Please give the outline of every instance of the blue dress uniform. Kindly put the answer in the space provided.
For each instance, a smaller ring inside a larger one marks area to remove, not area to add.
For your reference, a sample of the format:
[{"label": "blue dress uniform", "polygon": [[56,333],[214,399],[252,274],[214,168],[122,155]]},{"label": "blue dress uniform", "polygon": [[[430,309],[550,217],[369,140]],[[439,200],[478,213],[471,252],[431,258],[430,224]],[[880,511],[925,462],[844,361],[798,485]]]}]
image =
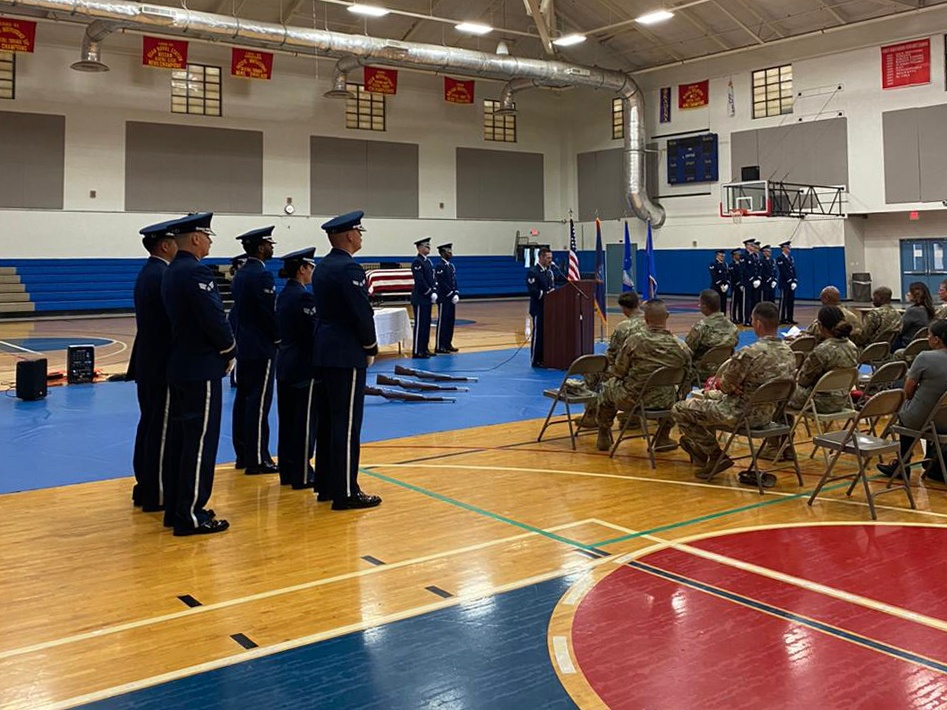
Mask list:
[{"label": "blue dress uniform", "polygon": [[452,261],[452,242],[437,247],[442,260],[435,269],[435,279],[438,298],[438,318],[435,337],[437,353],[450,353],[459,351],[452,344],[455,323],[456,303],[459,299],[455,267]]},{"label": "blue dress uniform", "polygon": [[530,298],[529,311],[532,320],[531,331],[531,366],[536,367],[543,367],[544,299],[545,295],[554,289],[554,276],[551,269],[538,263],[528,269],[526,281]]},{"label": "blue dress uniform", "polygon": [[777,268],[776,264],[771,255],[771,249],[770,245],[766,245],[762,247],[763,254],[761,259],[762,273],[762,300],[770,302],[775,304],[775,294],[778,281]]},{"label": "blue dress uniform", "polygon": [[368,360],[378,353],[373,311],[368,295],[364,270],[351,256],[360,248],[363,211],[354,211],[337,217],[322,225],[333,243],[333,248],[317,265],[313,278],[313,289],[317,312],[313,349],[313,364],[315,368],[317,413],[316,482],[326,481],[326,491],[318,500],[332,499],[334,510],[373,507],[381,503],[380,497],[363,494],[358,485],[360,438]]},{"label": "blue dress uniform", "polygon": [[[282,257],[284,266],[279,275],[288,279],[277,300],[276,311],[280,335],[280,344],[276,362],[277,397],[279,422],[278,447],[280,482],[295,489],[312,488],[314,483],[314,471],[310,462],[314,453],[316,430],[316,416],[312,359],[313,337],[317,313],[314,296],[295,276],[299,270],[315,264],[314,257],[315,247],[292,252]],[[317,492],[324,493],[320,486]]]},{"label": "blue dress uniform", "polygon": [[[133,503],[147,512],[160,511],[164,504],[164,477],[169,472],[166,463],[167,441],[170,413],[170,395],[167,372],[170,350],[171,326],[161,298],[161,283],[169,265],[163,258],[152,254],[139,272],[134,289],[135,314],[137,331],[126,377],[136,382],[140,416],[137,428],[133,459],[133,466],[136,482],[132,493]],[[143,242],[150,252],[160,240],[172,237],[165,222],[142,229]]]},{"label": "blue dress uniform", "polygon": [[[235,275],[246,263],[248,255],[244,253],[231,258],[230,275],[232,279]],[[228,315],[228,321],[236,339],[238,332],[238,328],[237,311],[232,305]],[[237,369],[236,364],[231,371],[230,376],[230,383],[232,388],[235,388],[237,384]]]},{"label": "blue dress uniform", "polygon": [[795,324],[794,313],[794,299],[795,289],[798,283],[796,270],[791,252],[791,242],[787,241],[779,245],[783,252],[775,259],[778,270],[778,283],[780,292],[779,311],[780,324]]},{"label": "blue dress uniform", "polygon": [[[173,468],[165,490],[165,526],[173,526],[175,536],[221,532],[229,527],[228,521],[215,519],[214,512],[205,508],[212,491],[220,429],[222,400],[221,382],[236,351],[236,346],[212,272],[197,255],[186,250],[179,239],[179,250],[162,280],[162,299],[171,324],[171,344],[167,376],[171,389],[172,434],[168,448],[168,465]],[[169,231],[177,235],[210,234],[211,213],[199,213],[169,223]]]},{"label": "blue dress uniform", "polygon": [[275,359],[279,341],[279,332],[276,319],[276,293],[274,277],[257,254],[272,255],[272,240],[273,225],[248,232],[238,237],[249,255],[245,263],[235,274],[232,284],[234,303],[233,310],[238,327],[235,333],[237,345],[237,390],[232,413],[232,433],[237,469],[245,466],[247,475],[277,473],[279,468],[273,463],[269,450],[269,428],[268,417],[272,403],[275,379]]},{"label": "blue dress uniform", "polygon": [[752,239],[743,241],[746,246],[746,253],[744,261],[743,276],[744,302],[743,325],[749,326],[752,312],[756,304],[760,302],[762,291],[762,267],[759,255],[754,252],[752,246],[756,241]]},{"label": "blue dress uniform", "polygon": [[727,314],[727,297],[730,290],[730,270],[727,264],[723,260],[724,250],[716,250],[715,255],[721,257],[710,263],[709,267],[711,287],[718,294],[720,301],[720,312]]},{"label": "blue dress uniform", "polygon": [[731,321],[740,326],[744,320],[744,314],[745,296],[743,284],[744,280],[744,264],[742,260],[742,251],[738,249],[731,250],[731,261],[728,268],[732,291],[730,317]]},{"label": "blue dress uniform", "polygon": [[411,298],[411,303],[415,316],[413,349],[412,358],[427,358],[431,356],[429,348],[430,329],[433,304],[438,300],[433,266],[427,255],[430,244],[430,238],[423,238],[414,243],[418,250],[418,254],[412,264],[412,271],[414,282]]}]

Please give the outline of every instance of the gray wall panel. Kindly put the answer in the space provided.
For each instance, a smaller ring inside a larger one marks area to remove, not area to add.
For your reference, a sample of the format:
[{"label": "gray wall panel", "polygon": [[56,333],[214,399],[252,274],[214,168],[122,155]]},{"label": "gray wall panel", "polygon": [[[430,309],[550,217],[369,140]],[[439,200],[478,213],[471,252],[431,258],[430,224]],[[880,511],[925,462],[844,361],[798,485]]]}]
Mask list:
[{"label": "gray wall panel", "polygon": [[63,209],[64,178],[65,116],[11,112],[0,112],[0,208]]},{"label": "gray wall panel", "polygon": [[918,124],[916,110],[911,109],[883,113],[883,131],[885,198],[886,203],[916,202],[920,197],[920,167],[918,145]]},{"label": "gray wall panel", "polygon": [[311,214],[328,215],[362,208],[370,217],[404,218],[417,218],[419,214],[419,167],[418,146],[414,144],[314,136],[310,139],[311,197]]},{"label": "gray wall panel", "polygon": [[541,220],[545,219],[544,202],[544,156],[538,153],[456,148],[457,217],[471,219],[528,220]]},{"label": "gray wall panel", "polygon": [[947,198],[947,136],[947,105],[937,105],[917,110],[920,200],[926,202],[939,202]]},{"label": "gray wall panel", "polygon": [[125,209],[129,211],[170,212],[205,211],[251,214],[262,214],[263,188],[263,132],[180,125],[133,122],[126,122],[125,183]]},{"label": "gray wall panel", "polygon": [[[616,219],[626,215],[628,211],[624,189],[622,168],[623,152],[620,148],[577,154],[578,170],[579,221],[592,221],[597,216],[602,219]],[[656,165],[648,162],[646,169],[649,179],[656,171]],[[657,180],[648,183],[653,186],[657,184]]]},{"label": "gray wall panel", "polygon": [[731,133],[731,172],[733,181],[740,181],[740,168],[749,165],[759,165],[762,179],[804,184],[831,185],[848,185],[847,120],[843,117],[755,130]]},{"label": "gray wall panel", "polygon": [[731,182],[741,182],[741,167],[759,165],[759,154],[758,131],[752,130],[732,133],[730,137],[731,151]]}]

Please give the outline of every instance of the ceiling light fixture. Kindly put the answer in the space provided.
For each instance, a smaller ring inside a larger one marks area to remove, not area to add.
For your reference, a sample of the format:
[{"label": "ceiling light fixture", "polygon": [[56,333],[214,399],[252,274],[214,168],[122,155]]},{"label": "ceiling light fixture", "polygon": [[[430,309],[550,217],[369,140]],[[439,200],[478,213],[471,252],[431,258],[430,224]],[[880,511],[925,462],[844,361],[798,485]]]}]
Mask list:
[{"label": "ceiling light fixture", "polygon": [[585,35],[573,33],[559,38],[551,42],[555,45],[563,47],[572,46],[583,42],[587,39]]},{"label": "ceiling light fixture", "polygon": [[647,13],[636,18],[636,22],[645,25],[650,25],[659,23],[671,19],[674,15],[674,13],[663,9]]},{"label": "ceiling light fixture", "polygon": [[485,35],[491,32],[493,28],[487,25],[476,23],[465,22],[455,25],[455,29],[461,32],[477,35]]},{"label": "ceiling light fixture", "polygon": [[353,13],[374,17],[382,17],[389,14],[390,10],[379,6],[359,4],[357,3],[348,6],[347,10]]}]

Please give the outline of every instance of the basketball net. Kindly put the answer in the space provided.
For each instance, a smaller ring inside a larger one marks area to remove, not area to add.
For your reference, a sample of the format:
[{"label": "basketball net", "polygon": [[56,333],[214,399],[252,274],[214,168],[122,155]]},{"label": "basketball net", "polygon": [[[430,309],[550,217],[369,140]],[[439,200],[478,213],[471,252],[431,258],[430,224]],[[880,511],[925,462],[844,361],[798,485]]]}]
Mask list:
[{"label": "basketball net", "polygon": [[730,210],[730,215],[734,224],[738,224],[742,223],[743,217],[748,214],[748,210],[740,208],[735,208]]}]

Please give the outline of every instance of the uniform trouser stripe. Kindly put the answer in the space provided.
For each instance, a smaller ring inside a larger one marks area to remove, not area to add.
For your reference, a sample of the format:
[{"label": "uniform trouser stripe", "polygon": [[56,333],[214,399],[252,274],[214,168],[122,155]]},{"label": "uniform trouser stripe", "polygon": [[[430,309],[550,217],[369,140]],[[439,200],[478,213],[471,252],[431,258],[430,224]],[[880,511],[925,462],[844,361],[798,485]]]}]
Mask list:
[{"label": "uniform trouser stripe", "polygon": [[258,462],[262,465],[265,461],[263,438],[263,420],[265,412],[267,399],[267,389],[271,386],[270,375],[273,360],[268,358],[263,383],[263,388],[260,399],[260,408],[258,413],[257,430],[258,439],[257,442]]},{"label": "uniform trouser stripe", "polygon": [[303,462],[303,474],[302,483],[304,486],[309,473],[310,457],[310,431],[312,408],[312,401],[314,386],[314,381],[310,378],[308,389],[305,424],[304,445],[301,458]]},{"label": "uniform trouser stripe", "polygon": [[196,459],[194,481],[194,485],[192,501],[189,507],[189,514],[195,528],[199,525],[195,510],[199,495],[199,490],[201,479],[201,467],[205,442],[209,419],[211,400],[211,381],[205,382],[205,401],[201,435]]},{"label": "uniform trouser stripe", "polygon": [[165,387],[165,401],[163,413],[161,436],[158,454],[158,479],[159,501],[159,505],[165,505],[164,494],[164,467],[166,446],[170,412],[170,387]]},{"label": "uniform trouser stripe", "polygon": [[444,307],[443,303],[438,303],[438,317],[435,332],[435,348],[439,348],[441,343],[440,332],[441,334],[442,323],[444,319]]},{"label": "uniform trouser stripe", "polygon": [[354,417],[354,405],[356,386],[357,371],[353,367],[348,407],[348,418],[346,448],[346,497],[351,497],[351,486],[352,472],[351,465],[353,421]]},{"label": "uniform trouser stripe", "polygon": [[530,352],[531,362],[532,362],[534,355],[535,350],[536,328],[536,316],[530,316],[531,322]]}]

